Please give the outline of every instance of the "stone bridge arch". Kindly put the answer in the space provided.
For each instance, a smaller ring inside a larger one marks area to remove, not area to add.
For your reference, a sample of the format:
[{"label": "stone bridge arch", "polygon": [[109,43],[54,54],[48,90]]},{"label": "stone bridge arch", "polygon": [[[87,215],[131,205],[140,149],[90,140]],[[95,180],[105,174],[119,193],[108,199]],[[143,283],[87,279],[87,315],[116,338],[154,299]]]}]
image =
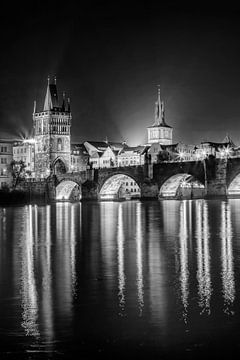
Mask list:
[{"label": "stone bridge arch", "polygon": [[133,179],[138,185],[141,188],[145,178],[144,167],[142,166],[134,166],[136,167],[131,167],[113,168],[99,169],[96,174],[96,181],[98,185],[99,191],[100,191],[105,182],[112,177],[116,175],[125,175]]},{"label": "stone bridge arch", "polygon": [[171,177],[178,174],[188,174],[192,176],[197,180],[204,184],[207,174],[206,163],[205,165],[203,161],[194,162],[196,161],[191,161],[187,162],[181,162],[163,163],[155,164],[153,167],[153,179],[158,183],[159,189],[164,183],[167,180]]},{"label": "stone bridge arch", "polygon": [[99,199],[123,199],[140,198],[141,196],[141,185],[136,178],[128,174],[119,172],[107,177],[101,187],[99,187]]},{"label": "stone bridge arch", "polygon": [[77,201],[81,200],[82,196],[82,191],[81,184],[80,184],[75,181],[65,178],[57,184],[55,194],[55,199],[58,201],[63,201],[72,200]]},{"label": "stone bridge arch", "polygon": [[230,158],[232,159],[228,159],[226,173],[226,191],[227,195],[234,196],[240,196],[240,158]]}]

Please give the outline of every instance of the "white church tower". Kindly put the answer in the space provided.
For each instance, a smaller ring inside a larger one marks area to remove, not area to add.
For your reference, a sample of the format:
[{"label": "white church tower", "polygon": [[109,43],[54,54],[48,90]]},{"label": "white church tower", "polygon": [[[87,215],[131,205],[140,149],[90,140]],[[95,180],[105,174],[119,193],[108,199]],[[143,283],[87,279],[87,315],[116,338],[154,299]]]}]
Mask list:
[{"label": "white church tower", "polygon": [[154,143],[158,143],[164,145],[168,145],[172,144],[172,134],[173,130],[172,127],[166,124],[165,119],[164,103],[161,99],[160,92],[160,87],[158,84],[158,96],[157,100],[155,104],[155,121],[153,125],[148,127],[147,129],[148,133],[148,145],[150,145]]}]

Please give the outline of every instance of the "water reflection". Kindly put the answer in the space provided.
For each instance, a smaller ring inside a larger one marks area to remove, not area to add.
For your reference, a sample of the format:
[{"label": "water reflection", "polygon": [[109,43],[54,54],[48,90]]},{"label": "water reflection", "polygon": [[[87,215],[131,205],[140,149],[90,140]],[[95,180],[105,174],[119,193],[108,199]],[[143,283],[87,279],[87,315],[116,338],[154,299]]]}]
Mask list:
[{"label": "water reflection", "polygon": [[204,313],[210,314],[210,302],[212,290],[210,270],[210,264],[209,241],[209,236],[208,211],[208,207],[206,202],[202,200],[196,200],[196,230],[197,252],[197,277],[198,283],[199,305],[203,311],[200,313]]},{"label": "water reflection", "polygon": [[230,207],[228,203],[222,201],[221,208],[221,229],[220,233],[221,237],[221,247],[222,269],[222,287],[224,302],[224,311],[229,314],[233,314],[231,307],[234,301],[235,297],[235,287],[234,270],[233,259],[232,240],[233,232],[232,228],[231,213]]},{"label": "water reflection", "polygon": [[183,319],[186,323],[187,321],[188,307],[189,285],[189,281],[188,258],[188,238],[187,215],[187,204],[188,204],[187,200],[183,200],[180,205],[180,220],[179,239],[180,243],[179,244],[180,266],[180,280],[181,294],[181,298],[183,306],[183,311],[182,313]]},{"label": "water reflection", "polygon": [[123,220],[123,207],[122,203],[119,204],[118,213],[117,236],[117,243],[118,263],[118,289],[119,305],[122,312],[124,311],[125,305],[125,282],[124,261],[124,241]]},{"label": "water reflection", "polygon": [[22,252],[22,276],[21,281],[22,303],[23,312],[22,313],[22,327],[25,329],[26,335],[30,335],[35,337],[39,337],[38,313],[39,313],[37,297],[37,293],[35,277],[34,260],[34,256],[33,254],[34,248],[33,231],[32,206],[25,207],[24,211],[25,219],[25,230],[24,235],[21,240]]},{"label": "water reflection", "polygon": [[[28,339],[29,348],[35,351],[37,346],[53,351],[58,348],[59,343],[71,339],[73,346],[80,346],[85,339],[91,343],[93,331],[97,339],[104,337],[105,344],[112,341],[110,335],[117,339],[126,334],[126,338],[149,344],[181,341],[187,333],[193,344],[200,333],[211,327],[215,331],[220,325],[224,328],[224,321],[239,324],[239,310],[236,298],[238,290],[237,278],[239,269],[238,262],[238,223],[232,222],[232,217],[239,215],[237,206],[230,208],[228,202],[209,201],[201,200],[170,202],[139,202],[75,204],[61,203],[49,206],[27,206],[4,210],[1,214],[0,231],[0,266],[1,270],[0,285],[0,314],[1,328],[6,327],[6,319],[10,319],[9,332],[16,328],[20,334],[19,339]],[[225,313],[235,315],[228,318]],[[200,316],[205,313],[212,316]]]},{"label": "water reflection", "polygon": [[[50,342],[54,338],[53,320],[53,309],[52,286],[52,263],[51,248],[52,244],[51,239],[51,210],[49,204],[45,210],[45,218],[42,223],[46,225],[43,234],[47,234],[45,239],[40,236],[39,238],[42,245],[40,248],[42,273],[42,288],[40,288],[42,291],[42,309],[41,313],[42,317],[42,324],[43,328],[42,331]],[[38,228],[38,218],[36,215],[35,220],[35,227]],[[35,212],[38,213],[38,208],[39,207],[35,206]],[[37,238],[35,241],[39,239]]]},{"label": "water reflection", "polygon": [[75,297],[76,293],[77,280],[76,271],[76,236],[77,230],[76,232],[77,225],[76,227],[77,221],[77,207],[78,205],[81,209],[81,203],[77,204],[75,204],[71,206],[71,214],[70,212],[71,219],[70,236],[69,240],[70,244],[70,255],[71,269],[72,289],[72,293]]},{"label": "water reflection", "polygon": [[137,267],[137,294],[138,302],[139,314],[141,317],[143,309],[144,305],[144,299],[143,278],[143,263],[142,244],[143,240],[142,229],[141,203],[139,202],[136,207],[136,244],[137,250],[136,255],[137,261],[136,259]]}]

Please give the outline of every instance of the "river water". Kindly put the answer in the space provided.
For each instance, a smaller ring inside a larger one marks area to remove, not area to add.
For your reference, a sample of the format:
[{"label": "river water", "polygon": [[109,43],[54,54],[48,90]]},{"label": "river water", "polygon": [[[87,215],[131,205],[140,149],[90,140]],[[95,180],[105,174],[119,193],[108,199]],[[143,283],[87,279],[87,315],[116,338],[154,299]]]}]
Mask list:
[{"label": "river water", "polygon": [[226,201],[219,200],[145,201],[71,203],[58,203],[51,205],[29,205],[0,208],[0,359],[96,359],[102,357],[106,359],[127,358],[161,359],[178,358],[211,358],[215,355],[225,357],[240,351],[240,199],[230,199]]}]

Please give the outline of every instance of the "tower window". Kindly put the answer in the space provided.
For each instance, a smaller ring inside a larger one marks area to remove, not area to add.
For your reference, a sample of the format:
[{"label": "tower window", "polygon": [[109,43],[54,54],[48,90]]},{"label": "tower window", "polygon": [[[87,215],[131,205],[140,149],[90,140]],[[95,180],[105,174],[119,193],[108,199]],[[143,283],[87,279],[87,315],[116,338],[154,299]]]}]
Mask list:
[{"label": "tower window", "polygon": [[62,151],[63,149],[63,145],[62,140],[60,137],[57,141],[57,149],[58,151]]}]

